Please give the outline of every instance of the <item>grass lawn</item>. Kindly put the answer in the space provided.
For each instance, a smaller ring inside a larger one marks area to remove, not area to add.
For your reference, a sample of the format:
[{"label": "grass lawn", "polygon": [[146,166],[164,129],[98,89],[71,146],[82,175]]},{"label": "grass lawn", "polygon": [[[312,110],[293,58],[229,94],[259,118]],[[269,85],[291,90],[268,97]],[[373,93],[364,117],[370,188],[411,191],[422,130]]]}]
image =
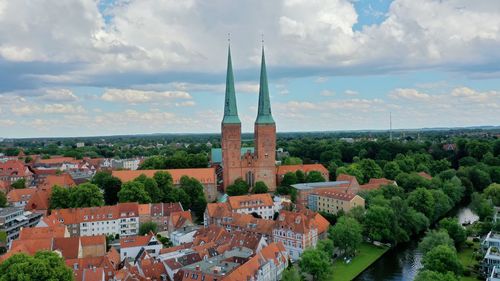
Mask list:
[{"label": "grass lawn", "polygon": [[474,243],[474,246],[471,248],[466,248],[458,252],[458,257],[462,265],[470,270],[471,270],[471,276],[465,277],[467,276],[463,276],[459,279],[462,281],[467,281],[478,280],[476,275],[474,274],[473,270],[473,266],[479,262],[474,259],[473,252],[474,254],[474,252],[473,248],[477,248],[479,245],[479,243]]},{"label": "grass lawn", "polygon": [[363,243],[360,247],[357,255],[349,264],[345,264],[343,260],[338,260],[334,262],[333,267],[333,276],[336,281],[349,281],[358,275],[368,267],[387,251],[390,248],[384,247],[378,247],[367,243]]}]

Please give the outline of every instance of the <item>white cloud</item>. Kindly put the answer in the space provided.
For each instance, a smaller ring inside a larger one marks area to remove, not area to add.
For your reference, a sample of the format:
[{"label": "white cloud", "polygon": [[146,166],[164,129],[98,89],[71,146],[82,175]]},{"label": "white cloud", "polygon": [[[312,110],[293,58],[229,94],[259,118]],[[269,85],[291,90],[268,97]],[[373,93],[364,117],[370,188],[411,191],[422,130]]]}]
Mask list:
[{"label": "white cloud", "polygon": [[77,97],[71,90],[67,89],[47,89],[44,94],[39,98],[46,101],[57,102],[71,102],[76,101],[79,99]]},{"label": "white cloud", "polygon": [[11,112],[16,115],[28,115],[49,114],[58,114],[81,113],[85,113],[86,111],[81,105],[63,104],[57,103],[52,104],[40,105],[26,104],[12,107]]},{"label": "white cloud", "polygon": [[348,96],[357,96],[359,93],[357,91],[351,90],[348,90],[344,91],[344,94]]},{"label": "white cloud", "polygon": [[112,18],[106,25],[95,1],[69,1],[48,0],[40,1],[19,0],[15,1],[3,1],[0,16],[0,56],[9,61],[38,61],[84,63],[75,70],[61,74],[36,74],[37,78],[52,82],[87,81],[86,76],[102,73],[121,73],[131,71],[146,74],[168,71],[182,72],[186,71],[211,73],[222,70],[225,66],[223,38],[228,31],[233,32],[233,64],[236,69],[258,66],[259,57],[259,33],[265,32],[269,64],[293,67],[315,66],[323,68],[356,67],[369,65],[371,69],[384,71],[442,66],[466,71],[468,65],[475,66],[487,65],[499,61],[500,35],[500,2],[494,0],[477,3],[467,0],[422,1],[394,0],[383,22],[357,31],[352,29],[358,20],[358,15],[351,0],[335,0],[226,1],[206,3],[200,0],[179,1],[131,0],[111,7],[107,12]]},{"label": "white cloud", "polygon": [[177,99],[190,99],[192,98],[190,94],[186,92],[182,91],[167,91],[161,92],[149,91],[145,91],[129,89],[107,89],[101,97],[102,100],[110,102],[121,102],[135,104],[143,103],[160,102],[171,101]]},{"label": "white cloud", "polygon": [[324,90],[320,92],[321,97],[322,96],[329,97],[335,96],[335,92],[330,90]]},{"label": "white cloud", "polygon": [[402,88],[398,88],[394,90],[388,95],[392,98],[397,99],[404,99],[416,101],[427,101],[431,99],[431,96],[428,94],[420,92],[415,89]]}]

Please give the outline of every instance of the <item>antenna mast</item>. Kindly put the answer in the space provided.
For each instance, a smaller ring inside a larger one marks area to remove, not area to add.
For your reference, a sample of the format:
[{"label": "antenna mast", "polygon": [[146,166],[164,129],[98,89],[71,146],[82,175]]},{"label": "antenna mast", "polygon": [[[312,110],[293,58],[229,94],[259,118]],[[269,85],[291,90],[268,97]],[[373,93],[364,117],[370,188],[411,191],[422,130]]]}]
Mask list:
[{"label": "antenna mast", "polygon": [[390,141],[394,140],[393,139],[392,130],[392,112],[390,112]]}]

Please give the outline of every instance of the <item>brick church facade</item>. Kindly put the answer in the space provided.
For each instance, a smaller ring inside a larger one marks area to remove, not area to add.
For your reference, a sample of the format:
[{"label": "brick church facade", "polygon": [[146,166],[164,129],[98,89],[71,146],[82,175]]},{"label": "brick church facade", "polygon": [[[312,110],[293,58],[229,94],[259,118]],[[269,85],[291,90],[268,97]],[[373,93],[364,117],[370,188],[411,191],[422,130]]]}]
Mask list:
[{"label": "brick church facade", "polygon": [[242,149],[241,144],[241,123],[238,116],[235,91],[230,48],[228,49],[228,60],[226,80],[224,115],[221,125],[222,137],[222,151],[223,181],[224,189],[233,184],[236,179],[240,178],[246,181],[250,187],[254,186],[256,182],[261,181],[267,185],[270,191],[276,190],[276,168],[275,164],[276,154],[276,126],[271,113],[271,108],[267,78],[264,50],[262,48],[262,54],[258,108],[258,113],[254,127],[254,151]]}]

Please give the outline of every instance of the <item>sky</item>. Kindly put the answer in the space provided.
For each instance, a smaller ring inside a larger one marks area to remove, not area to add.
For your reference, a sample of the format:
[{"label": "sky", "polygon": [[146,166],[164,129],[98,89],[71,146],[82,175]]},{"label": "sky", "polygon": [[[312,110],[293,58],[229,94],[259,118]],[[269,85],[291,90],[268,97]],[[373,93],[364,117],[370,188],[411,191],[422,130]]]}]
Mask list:
[{"label": "sky", "polygon": [[238,0],[68,0],[0,0],[0,138],[79,136],[163,133],[218,133],[222,121],[228,40],[230,36],[238,109],[244,133],[252,131],[257,109],[261,42],[264,38],[272,112],[279,132],[388,129],[390,112],[394,129],[500,125],[500,0]]}]

